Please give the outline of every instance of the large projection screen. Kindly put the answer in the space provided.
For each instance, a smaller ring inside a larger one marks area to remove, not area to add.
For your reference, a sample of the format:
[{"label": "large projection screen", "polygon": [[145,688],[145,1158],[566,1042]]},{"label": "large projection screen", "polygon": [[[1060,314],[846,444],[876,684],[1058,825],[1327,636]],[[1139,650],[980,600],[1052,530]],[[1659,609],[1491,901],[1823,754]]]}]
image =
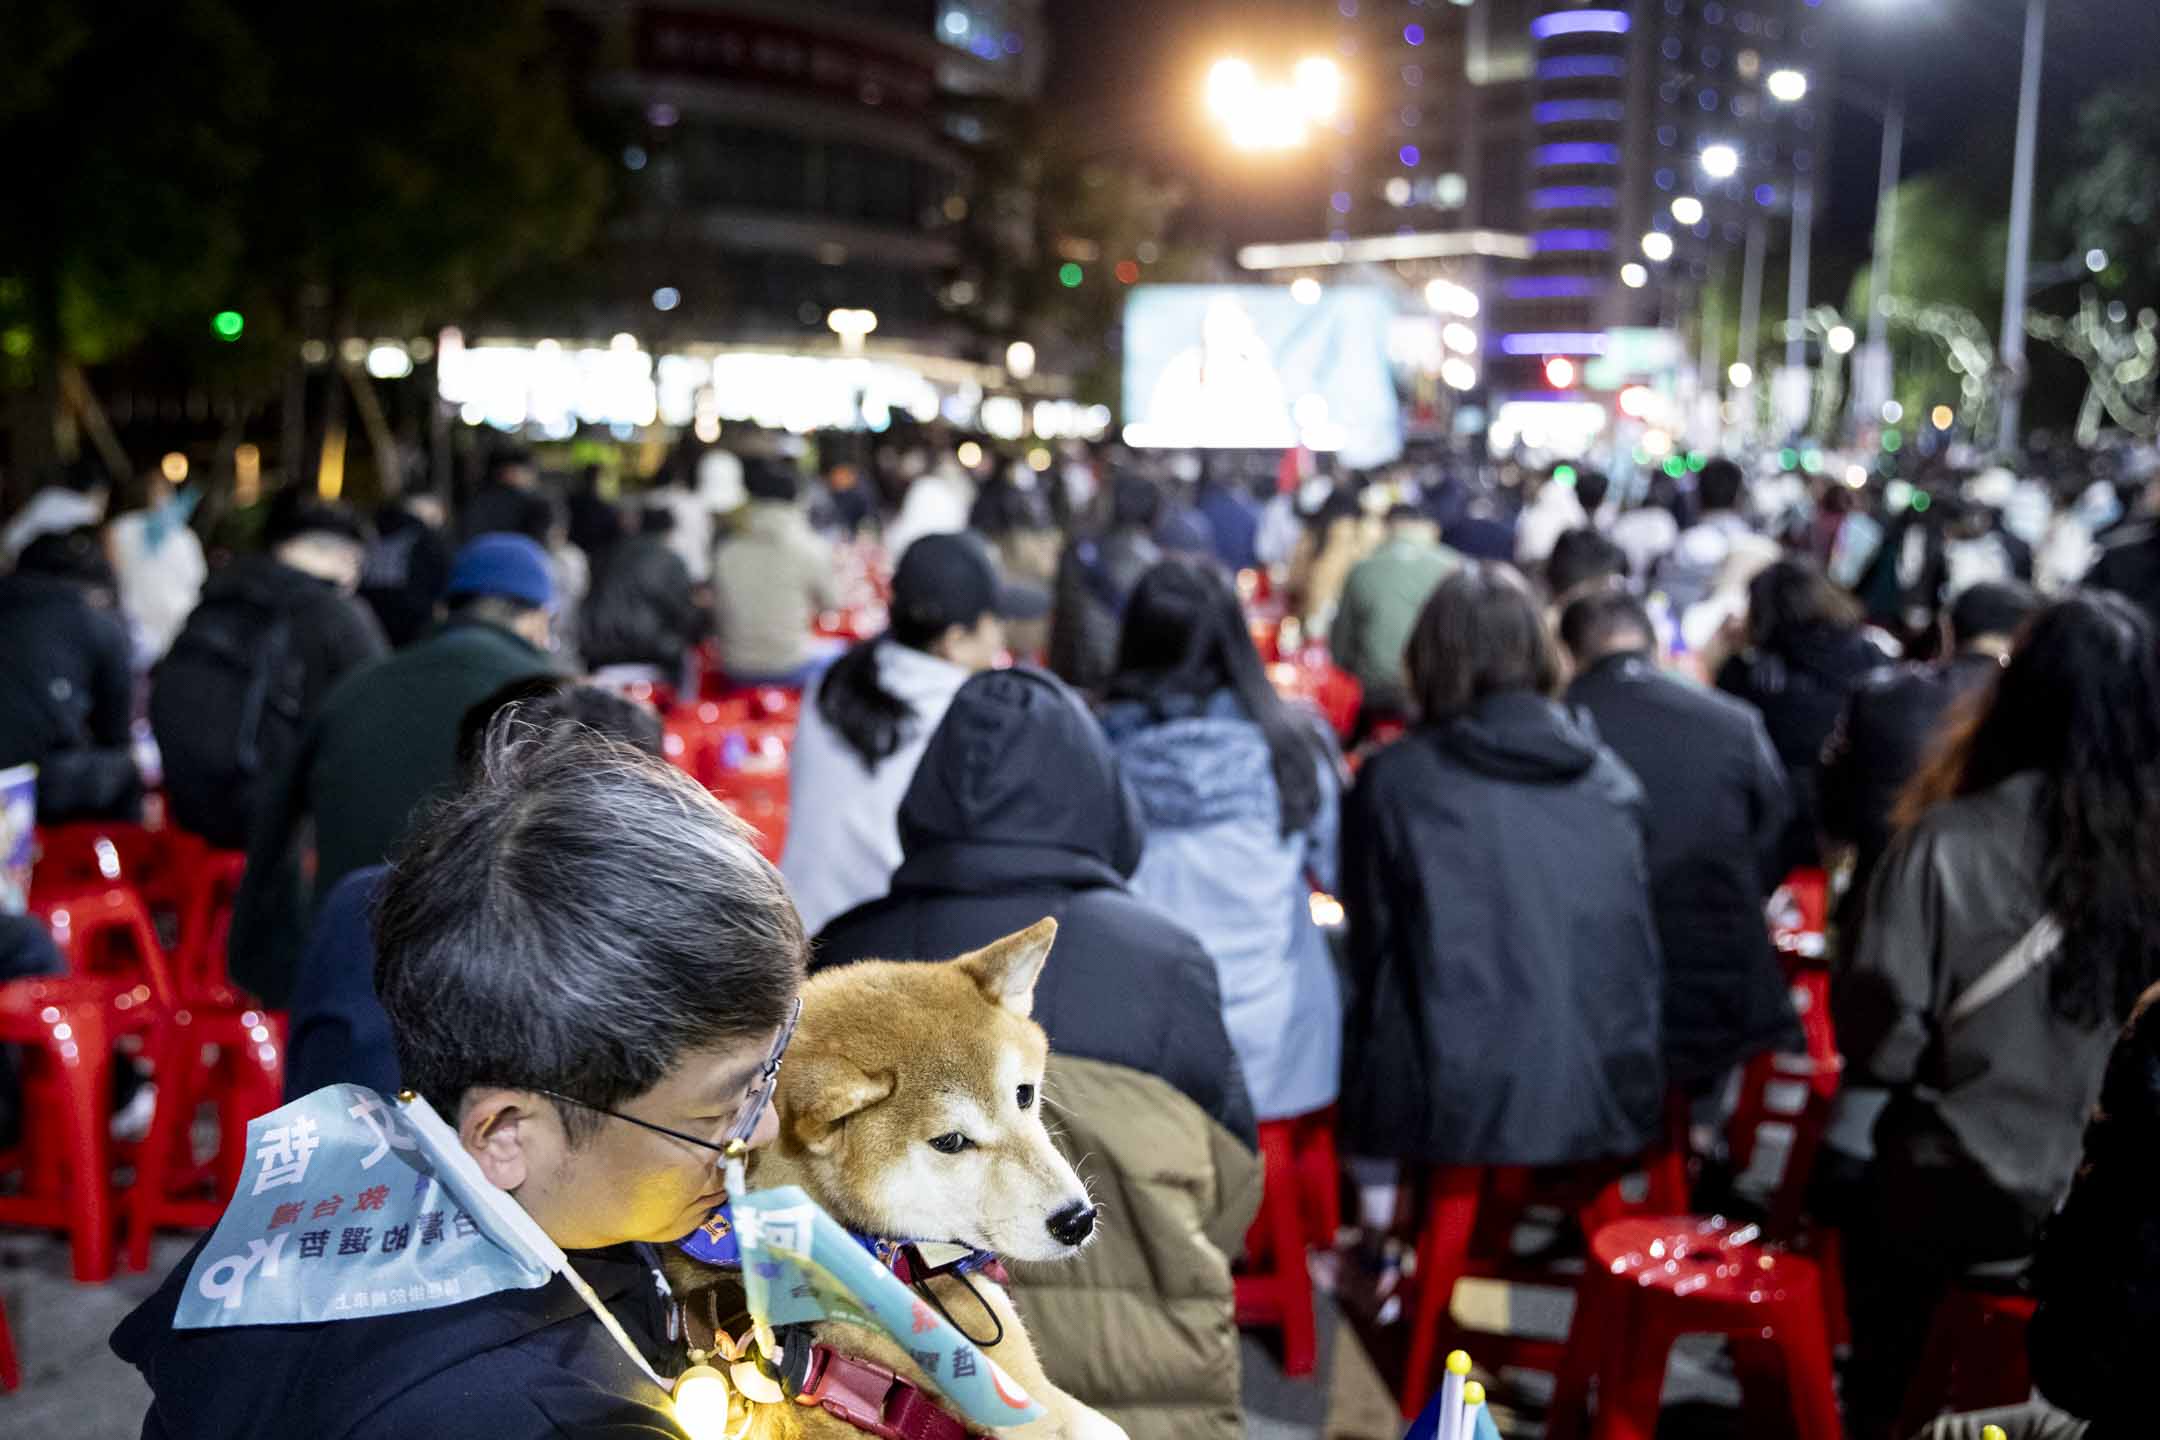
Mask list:
[{"label": "large projection screen", "polygon": [[1125,442],[1139,448],[1306,448],[1337,453],[1344,463],[1359,468],[1389,463],[1402,453],[1402,417],[1387,352],[1394,297],[1378,287],[1326,287],[1312,303],[1303,303],[1285,286],[1166,285],[1136,287],[1125,302],[1123,414]]}]

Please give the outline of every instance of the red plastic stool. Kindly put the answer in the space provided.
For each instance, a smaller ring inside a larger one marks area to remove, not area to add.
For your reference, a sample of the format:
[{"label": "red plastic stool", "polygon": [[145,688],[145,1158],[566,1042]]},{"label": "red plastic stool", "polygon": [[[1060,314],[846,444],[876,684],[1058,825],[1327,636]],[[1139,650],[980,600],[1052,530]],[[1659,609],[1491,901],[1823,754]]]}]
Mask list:
[{"label": "red plastic stool", "polygon": [[71,976],[108,978],[124,985],[147,984],[161,1007],[171,1007],[179,1000],[174,980],[145,903],[132,885],[104,884],[86,888],[41,892],[33,896],[30,911],[45,923]]},{"label": "red plastic stool", "polygon": [[14,981],[0,986],[0,1041],[24,1046],[24,1140],[19,1155],[24,1181],[16,1194],[0,1195],[0,1223],[64,1230],[70,1235],[75,1279],[85,1283],[104,1282],[114,1269],[109,1123],[111,1050],[116,1035],[147,1026],[153,1011],[148,985],[129,986],[102,979],[65,977]]},{"label": "red plastic stool", "polygon": [[1332,1246],[1340,1223],[1340,1198],[1332,1113],[1330,1109],[1259,1125],[1263,1186],[1261,1205],[1246,1240],[1246,1268],[1235,1280],[1235,1313],[1239,1326],[1280,1328],[1283,1336],[1284,1372],[1292,1377],[1312,1374],[1317,1361],[1317,1335],[1307,1248]]},{"label": "red plastic stool", "polygon": [[[222,986],[158,1019],[152,1042],[159,1091],[148,1134],[140,1149],[136,1178],[127,1198],[127,1263],[133,1271],[147,1270],[153,1232],[164,1227],[206,1228],[215,1224],[241,1180],[247,1163],[246,1140],[249,1122],[283,1103],[282,1021],[275,1014],[248,1006],[242,994]],[[210,1167],[196,1166],[192,1152],[193,1121],[201,1104],[214,1098],[218,1111],[218,1148]],[[215,1059],[204,1059],[210,1046],[215,1046]]]},{"label": "red plastic stool", "polygon": [[1651,1440],[1656,1431],[1666,1365],[1675,1338],[1687,1333],[1726,1335],[1741,1379],[1750,1437],[1789,1434],[1800,1440],[1840,1440],[1841,1430],[1817,1267],[1807,1259],[1758,1243],[1754,1226],[1736,1229],[1726,1220],[1682,1216],[1627,1220],[1605,1227],[1592,1238],[1590,1262],[1581,1282],[1566,1362],[1560,1370],[1546,1432],[1549,1440],[1577,1440],[1591,1380],[1599,1387],[1595,1440]]},{"label": "red plastic stool", "polygon": [[1927,1345],[1907,1392],[1899,1433],[1914,1434],[1947,1410],[1963,1412],[2024,1404],[2032,1393],[2025,1337],[2037,1306],[2032,1297],[1960,1288],[1950,1292],[1936,1308]]},{"label": "red plastic stool", "polygon": [[0,1394],[11,1393],[19,1389],[21,1384],[21,1376],[19,1364],[8,1322],[4,1303],[0,1303]]},{"label": "red plastic stool", "polygon": [[225,956],[234,905],[244,876],[246,857],[242,852],[216,850],[203,845],[190,863],[178,899],[178,942],[171,956],[182,996],[191,1000],[230,985]]},{"label": "red plastic stool", "polygon": [[[1684,1207],[1687,1199],[1687,1112],[1683,1098],[1668,1099],[1665,1136],[1658,1148],[1638,1162],[1586,1166],[1556,1178],[1519,1167],[1437,1167],[1429,1173],[1426,1214],[1418,1242],[1411,1334],[1399,1399],[1403,1416],[1414,1421],[1431,1399],[1441,1358],[1457,1331],[1450,1312],[1456,1283],[1471,1275],[1552,1282],[1549,1277],[1521,1275],[1505,1259],[1510,1234],[1529,1206],[1543,1201],[1574,1212],[1586,1237],[1627,1214],[1666,1213]],[[1561,1367],[1564,1347],[1556,1342],[1515,1335],[1479,1337],[1480,1358],[1492,1369],[1502,1364],[1552,1371]],[[1645,1181],[1640,1199],[1630,1199],[1627,1189],[1638,1175]]]}]

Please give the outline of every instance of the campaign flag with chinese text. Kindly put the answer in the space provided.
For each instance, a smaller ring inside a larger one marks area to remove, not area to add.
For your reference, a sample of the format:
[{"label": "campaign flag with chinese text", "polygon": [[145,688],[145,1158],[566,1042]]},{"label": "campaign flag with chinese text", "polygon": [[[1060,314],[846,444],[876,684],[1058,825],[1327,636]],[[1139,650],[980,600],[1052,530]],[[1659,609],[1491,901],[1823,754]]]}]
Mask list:
[{"label": "campaign flag with chinese text", "polygon": [[175,1328],[304,1323],[420,1310],[459,1303],[498,1291],[539,1288],[554,1272],[549,1262],[497,1218],[486,1198],[467,1193],[473,1182],[438,1153],[438,1142],[404,1118],[398,1105],[363,1087],[343,1083],[323,1088],[256,1119],[248,1127],[248,1164],[221,1220],[197,1258],[175,1315]]}]

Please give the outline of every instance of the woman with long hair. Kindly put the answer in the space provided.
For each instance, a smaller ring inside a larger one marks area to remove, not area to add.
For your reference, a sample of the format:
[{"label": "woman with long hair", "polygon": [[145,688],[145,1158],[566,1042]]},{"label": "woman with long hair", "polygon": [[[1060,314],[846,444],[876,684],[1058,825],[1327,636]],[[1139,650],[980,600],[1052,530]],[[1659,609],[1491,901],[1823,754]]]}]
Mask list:
[{"label": "woman with long hair", "polygon": [[1863,632],[1861,609],[1808,561],[1786,558],[1764,568],[1749,582],[1745,650],[1718,667],[1717,687],[1755,706],[1786,769],[1795,809],[1780,843],[1776,874],[1821,863],[1820,816],[1817,788],[1822,753],[1853,690],[1890,660]]},{"label": "woman with long hair", "polygon": [[958,690],[973,675],[996,665],[1005,651],[1005,621],[1040,618],[1049,608],[1042,592],[1003,583],[983,542],[966,534],[932,534],[911,543],[895,570],[888,631],[849,649],[826,670],[805,702],[790,758],[789,829],[780,863],[809,934],[855,906],[883,897],[903,855],[896,817],[921,755]]},{"label": "woman with long hair", "polygon": [[1995,686],[1969,701],[1899,804],[1900,835],[1876,871],[1858,953],[1834,990],[1835,1015],[1851,1081],[1888,1090],[1864,1205],[1848,1227],[1847,1267],[1855,1346],[1845,1394],[1855,1437],[1887,1434],[1938,1298],[1972,1267],[2021,1261],[2073,1178],[2081,1126],[2098,1093],[2110,1041],[2160,972],[2160,659],[2151,622],[2120,597],[2081,593],[2050,606],[2032,621]]},{"label": "woman with long hair", "polygon": [[642,536],[621,541],[609,550],[578,618],[578,649],[595,682],[617,690],[640,684],[672,690],[683,685],[688,653],[701,637],[706,622],[694,599],[689,571],[680,557],[659,537]]},{"label": "woman with long hair", "polygon": [[1194,933],[1215,962],[1226,1024],[1259,1119],[1287,1118],[1332,1104],[1338,1088],[1341,1003],[1331,957],[1310,910],[1312,889],[1334,889],[1340,788],[1332,749],[1316,727],[1290,714],[1270,686],[1230,583],[1209,560],[1178,558],[1162,561],[1142,576],[1127,605],[1103,722],[1147,821],[1147,841],[1131,887]]}]

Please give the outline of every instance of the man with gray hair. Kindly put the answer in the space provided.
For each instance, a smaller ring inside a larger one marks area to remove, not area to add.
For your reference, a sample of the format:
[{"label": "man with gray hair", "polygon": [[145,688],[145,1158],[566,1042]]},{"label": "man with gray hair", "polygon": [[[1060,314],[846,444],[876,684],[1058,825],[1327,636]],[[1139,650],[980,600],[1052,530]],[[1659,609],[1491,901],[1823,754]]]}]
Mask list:
[{"label": "man with gray hair", "polygon": [[442,1306],[301,1323],[175,1328],[195,1253],[113,1335],[114,1350],[141,1370],[155,1395],[145,1437],[484,1435],[519,1440],[568,1435],[680,1435],[661,1390],[619,1345],[632,1344],[655,1373],[673,1376],[687,1365],[683,1326],[649,1251],[693,1232],[726,1197],[718,1164],[732,1139],[762,1145],[778,1128],[767,1101],[796,1009],[807,944],[782,879],[758,854],[752,834],[701,787],[660,760],[576,731],[512,723],[494,731],[475,777],[417,828],[397,856],[377,913],[377,980],[405,1079],[448,1122],[464,1152],[561,1249],[624,1334],[615,1338],[563,1278]]}]

